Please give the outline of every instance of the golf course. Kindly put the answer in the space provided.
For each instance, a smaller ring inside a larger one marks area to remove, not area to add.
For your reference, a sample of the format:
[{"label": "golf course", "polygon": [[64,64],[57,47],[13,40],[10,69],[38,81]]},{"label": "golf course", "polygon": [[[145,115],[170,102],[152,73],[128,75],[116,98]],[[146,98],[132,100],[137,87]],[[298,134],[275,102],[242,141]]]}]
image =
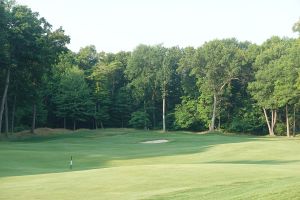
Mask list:
[{"label": "golf course", "polygon": [[[22,137],[0,142],[0,199],[118,199],[300,199],[300,158],[300,138],[272,137],[267,136],[263,137],[229,134],[214,133],[200,134],[189,132],[172,132],[148,131],[128,129],[83,130],[63,132],[55,131],[40,135]],[[73,165],[70,170],[70,159],[72,155]]]}]

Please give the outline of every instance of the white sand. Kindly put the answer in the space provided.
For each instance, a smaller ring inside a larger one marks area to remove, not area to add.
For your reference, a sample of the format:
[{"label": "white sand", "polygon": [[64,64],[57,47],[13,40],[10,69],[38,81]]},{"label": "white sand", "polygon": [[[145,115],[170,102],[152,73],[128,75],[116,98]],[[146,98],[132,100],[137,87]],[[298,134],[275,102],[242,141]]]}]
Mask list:
[{"label": "white sand", "polygon": [[149,144],[153,144],[164,143],[169,142],[169,140],[163,139],[159,140],[155,140],[142,142],[141,143]]}]

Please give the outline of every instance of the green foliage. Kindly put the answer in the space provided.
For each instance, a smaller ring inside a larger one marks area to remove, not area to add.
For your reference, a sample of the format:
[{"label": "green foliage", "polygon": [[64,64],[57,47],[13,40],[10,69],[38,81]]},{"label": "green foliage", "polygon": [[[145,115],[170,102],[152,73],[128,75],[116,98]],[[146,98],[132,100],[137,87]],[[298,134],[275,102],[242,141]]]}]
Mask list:
[{"label": "green foliage", "polygon": [[159,88],[158,78],[155,73],[162,67],[163,57],[164,54],[161,52],[165,50],[160,46],[153,46],[139,45],[132,53],[131,57],[128,61],[128,65],[125,71],[125,74],[129,81],[130,81],[128,85],[131,88],[135,98],[140,101],[148,100],[151,95],[155,90]]},{"label": "green foliage", "polygon": [[277,124],[275,130],[276,134],[282,136],[286,134],[286,127],[285,123],[281,122],[280,122],[278,123]]},{"label": "green foliage", "polygon": [[[131,52],[106,53],[102,52],[98,53],[95,46],[91,45],[80,49],[78,53],[70,52],[65,45],[71,41],[61,27],[56,30],[52,30],[52,26],[43,17],[26,6],[18,5],[12,0],[0,1],[0,86],[1,97],[5,97],[5,81],[10,70],[10,79],[7,96],[9,116],[12,126],[14,118],[16,126],[25,127],[30,125],[33,115],[32,109],[33,105],[37,106],[37,126],[48,126],[59,127],[63,118],[68,120],[83,121],[78,126],[87,128],[108,127],[125,127],[130,125],[135,127],[158,128],[162,127],[169,129],[179,128],[197,130],[213,129],[218,127],[215,121],[219,120],[219,126],[224,130],[240,132],[261,132],[267,128],[262,123],[262,116],[261,108],[265,109],[267,114],[273,113],[279,114],[277,120],[281,123],[285,122],[283,106],[299,108],[300,68],[300,39],[272,37],[260,45],[237,41],[233,38],[209,41],[197,49],[193,47],[180,48],[176,47],[167,48],[160,45],[139,45]],[[294,24],[293,30],[299,33],[299,21]],[[4,113],[4,103],[6,99],[2,98],[0,113]]]},{"label": "green foliage", "polygon": [[176,106],[175,111],[175,127],[186,129],[199,130],[203,130],[205,126],[205,125],[201,120],[201,118],[199,114],[198,105],[198,101],[193,99],[189,97],[183,97],[182,100],[181,104]]},{"label": "green foliage", "polygon": [[90,97],[90,91],[86,82],[85,81],[83,71],[78,68],[79,67],[74,66],[66,70],[63,74],[62,74],[57,92],[55,95],[54,100],[57,106],[57,115],[60,117],[67,117],[73,120],[84,121],[88,119],[91,115],[92,111],[92,103]]},{"label": "green foliage", "polygon": [[112,126],[123,127],[121,128],[129,126],[128,125],[128,121],[130,120],[130,116],[132,111],[132,99],[130,95],[129,96],[130,92],[125,88],[127,87],[123,87],[118,90],[115,96],[114,101],[113,108],[112,106],[111,113],[113,122]]},{"label": "green foliage", "polygon": [[[261,107],[275,109],[280,107],[290,100],[292,98],[289,94],[293,95],[293,92],[286,90],[293,90],[293,87],[285,84],[289,84],[293,85],[293,81],[286,80],[292,78],[294,69],[289,69],[289,65],[286,65],[285,56],[287,54],[287,50],[291,45],[291,41],[274,37],[265,42],[261,47],[263,51],[258,56],[255,62],[255,64],[258,70],[255,75],[255,80],[249,84],[249,89],[253,97]],[[280,94],[285,91],[285,95]]]},{"label": "green foliage", "polygon": [[9,39],[8,41],[9,33],[9,13],[6,9],[4,2],[0,1],[0,64],[1,68],[6,68],[9,62]]},{"label": "green foliage", "polygon": [[206,43],[202,47],[197,50],[195,64],[192,73],[196,75],[197,79],[202,83],[197,85],[199,86],[201,91],[202,87],[210,88],[206,91],[211,91],[211,93],[222,94],[222,90],[226,84],[229,84],[231,80],[239,78],[240,71],[245,59],[243,50],[239,46],[239,42],[235,39],[227,39],[223,40],[214,40],[210,42]]},{"label": "green foliage", "polygon": [[144,129],[142,128],[147,129],[150,127],[150,121],[149,116],[146,112],[140,111],[136,111],[131,114],[131,119],[129,121],[129,125],[133,127],[133,128]]},{"label": "green foliage", "polygon": [[93,67],[91,75],[89,77],[93,90],[93,99],[96,105],[94,117],[96,121],[100,121],[102,125],[115,126],[122,127],[128,123],[129,118],[128,116],[130,115],[128,110],[130,102],[130,99],[128,95],[124,94],[124,92],[128,92],[124,88],[125,83],[124,75],[124,71],[126,66],[127,58],[127,54],[123,52],[115,55],[113,54],[109,54],[101,53],[100,57],[101,57],[100,61]]},{"label": "green foliage", "polygon": [[94,47],[92,44],[91,46],[87,46],[83,48],[81,48],[76,56],[76,61],[80,69],[85,70],[83,71],[89,70],[94,66],[97,64],[98,60],[98,56],[95,45]]},{"label": "green foliage", "polygon": [[264,120],[260,109],[255,107],[254,108],[250,107],[246,107],[244,108],[239,110],[239,112],[234,116],[230,125],[228,128],[229,131],[234,132],[247,133],[262,134],[262,132],[264,125]]},{"label": "green foliage", "polygon": [[192,95],[192,97],[196,97],[199,95],[199,91],[197,87],[195,74],[191,73],[194,66],[195,66],[194,61],[196,59],[194,59],[196,51],[193,47],[188,47],[183,50],[183,54],[179,62],[179,67],[178,65],[177,72],[179,73],[181,80],[181,85],[184,95]]},{"label": "green foliage", "polygon": [[215,119],[218,114],[219,107],[221,102],[220,100],[224,93],[227,86],[231,84],[232,81],[240,79],[240,77],[242,66],[246,64],[245,50],[240,46],[244,47],[235,39],[226,39],[222,40],[215,40],[205,43],[201,48],[197,49],[195,56],[195,65],[191,72],[191,73],[195,75],[197,79],[197,85],[200,92],[204,92],[205,94],[210,96],[213,100],[211,106],[212,109],[211,114],[211,120],[209,128],[210,130],[214,130],[215,126]]},{"label": "green foliage", "polygon": [[[9,109],[17,112],[18,109],[24,109],[24,116],[20,117],[25,119],[17,122],[25,121],[26,124],[17,124],[17,126],[28,126],[34,115],[31,109],[27,110],[25,107],[37,106],[37,124],[40,126],[47,124],[47,112],[45,101],[46,97],[40,94],[44,88],[44,80],[58,59],[58,55],[68,49],[64,46],[70,41],[69,37],[65,35],[62,28],[52,31],[51,26],[47,21],[36,12],[34,12],[26,6],[18,5],[13,1],[0,1],[0,63],[1,69],[6,69],[10,68],[10,81],[8,87],[8,99]],[[11,113],[12,117],[18,119],[18,117]],[[2,98],[2,102],[6,99]],[[0,88],[1,93],[3,88]],[[2,70],[0,74],[2,76]]]},{"label": "green foliage", "polygon": [[94,114],[94,118],[96,119],[96,123],[98,123],[99,120],[102,126],[106,125],[108,122],[110,118],[109,109],[112,103],[110,96],[109,91],[101,89],[99,90],[98,90],[95,96],[96,100],[96,104]]}]

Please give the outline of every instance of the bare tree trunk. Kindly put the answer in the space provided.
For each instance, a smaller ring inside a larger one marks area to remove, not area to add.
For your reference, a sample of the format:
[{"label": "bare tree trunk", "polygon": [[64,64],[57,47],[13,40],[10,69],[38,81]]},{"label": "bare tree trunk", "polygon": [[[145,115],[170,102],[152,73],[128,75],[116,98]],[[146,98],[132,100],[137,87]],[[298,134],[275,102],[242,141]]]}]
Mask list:
[{"label": "bare tree trunk", "polygon": [[272,109],[271,111],[271,130],[273,133],[274,128],[273,130],[274,124],[274,113]]},{"label": "bare tree trunk", "polygon": [[272,128],[273,136],[275,136],[275,131],[274,131],[277,119],[277,110],[272,111],[274,112],[273,126]]},{"label": "bare tree trunk", "polygon": [[76,120],[74,118],[73,123],[73,131],[77,130],[76,129]]},{"label": "bare tree trunk", "polygon": [[12,119],[11,124],[11,132],[14,133],[14,122],[15,116],[16,102],[16,93],[14,96],[14,100],[12,110],[12,117],[11,121]]},{"label": "bare tree trunk", "polygon": [[[270,137],[271,136],[274,136],[274,133],[271,127],[268,117],[267,113],[265,108],[263,108],[264,114],[267,124],[269,132]],[[272,121],[271,119],[272,123],[272,127],[273,125],[273,111],[272,114]]]},{"label": "bare tree trunk", "polygon": [[5,136],[8,137],[8,110],[7,99],[7,95],[5,101],[5,105],[4,109],[5,113],[4,112],[5,116]]},{"label": "bare tree trunk", "polygon": [[8,120],[9,122],[8,115],[8,105],[7,98],[6,96],[5,105],[5,130],[6,138],[8,135],[9,129]]},{"label": "bare tree trunk", "polygon": [[295,137],[296,125],[296,121],[295,117],[296,113],[296,106],[294,105],[293,119],[293,137]]},{"label": "bare tree trunk", "polygon": [[288,105],[286,105],[286,123],[287,133],[287,137],[290,137],[290,131],[289,122],[288,109]]},{"label": "bare tree trunk", "polygon": [[215,123],[216,114],[216,110],[217,98],[215,93],[214,95],[213,110],[211,122],[211,124],[209,128],[209,131],[214,131]]},{"label": "bare tree trunk", "polygon": [[271,136],[275,136],[274,128],[275,128],[277,117],[277,111],[273,109],[271,111],[272,116],[271,121],[272,121],[271,132],[272,133]]},{"label": "bare tree trunk", "polygon": [[[144,120],[144,128],[146,131],[147,127],[147,122],[145,118]],[[146,101],[144,98],[144,112],[146,115]]]},{"label": "bare tree trunk", "polygon": [[33,115],[32,122],[31,133],[35,133],[34,132],[36,125],[36,103],[34,103],[33,106]]},{"label": "bare tree trunk", "polygon": [[163,132],[167,131],[166,130],[166,127],[165,114],[166,103],[165,94],[163,96]]},{"label": "bare tree trunk", "polygon": [[4,109],[5,102],[7,95],[7,93],[9,85],[10,73],[10,69],[7,69],[6,79],[5,84],[5,86],[2,98],[0,110],[0,134],[1,136],[2,126],[2,121]]},{"label": "bare tree trunk", "polygon": [[100,121],[101,128],[104,129],[104,126],[102,121]]}]

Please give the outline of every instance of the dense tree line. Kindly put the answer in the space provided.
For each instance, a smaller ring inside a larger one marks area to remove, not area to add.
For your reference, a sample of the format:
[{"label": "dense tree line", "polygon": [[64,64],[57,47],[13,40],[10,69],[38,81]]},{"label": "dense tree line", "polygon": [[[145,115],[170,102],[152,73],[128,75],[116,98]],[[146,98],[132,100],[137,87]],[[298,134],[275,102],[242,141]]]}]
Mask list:
[{"label": "dense tree line", "polygon": [[[52,65],[58,60],[58,56],[67,49],[64,45],[70,41],[69,37],[65,36],[64,32],[62,28],[53,31],[50,24],[43,18],[39,17],[38,13],[32,11],[27,6],[15,5],[13,1],[6,1],[0,0],[0,60],[1,70],[0,75],[1,79],[1,90],[0,125],[0,130],[2,130],[2,125],[5,124],[5,133],[7,134],[10,129],[14,132],[15,126],[32,125],[32,133],[36,125],[36,118],[42,119],[46,117],[44,103],[46,99],[43,93],[45,85],[45,78],[50,71]],[[42,125],[40,120],[37,125]]]},{"label": "dense tree line", "polygon": [[[61,127],[74,129],[79,128],[132,127],[136,128],[172,130],[179,129],[198,130],[196,131],[221,129],[233,132],[263,133],[289,135],[297,129],[300,88],[300,39],[272,37],[260,45],[239,41],[234,38],[210,41],[198,48],[190,47],[183,48],[175,47],[167,48],[160,45],[139,45],[131,52],[106,53],[97,51],[93,45],[82,48],[77,54],[67,49],[66,45],[70,39],[61,28],[53,31],[49,23],[27,7],[14,4],[10,1],[0,1],[0,66],[1,103],[0,112],[0,130],[5,133],[31,128],[33,133],[36,127],[48,126],[56,128]],[[300,33],[298,21],[292,29]]]}]

